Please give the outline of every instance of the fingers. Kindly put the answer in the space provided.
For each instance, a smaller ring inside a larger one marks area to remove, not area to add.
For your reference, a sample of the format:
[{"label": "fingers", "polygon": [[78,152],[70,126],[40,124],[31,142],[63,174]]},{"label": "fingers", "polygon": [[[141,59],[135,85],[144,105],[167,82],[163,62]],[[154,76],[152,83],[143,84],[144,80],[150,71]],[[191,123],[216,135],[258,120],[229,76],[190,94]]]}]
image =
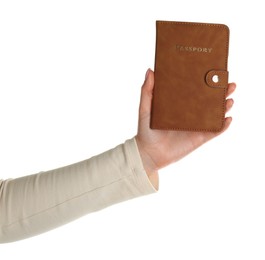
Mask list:
[{"label": "fingers", "polygon": [[227,99],[226,102],[225,112],[227,113],[232,107],[234,103],[234,100],[232,99]]},{"label": "fingers", "polygon": [[[226,92],[226,97],[230,96],[235,90],[236,88],[236,84],[234,83],[229,83],[228,85],[227,94]],[[227,99],[226,102],[225,112],[227,113],[232,107],[234,103],[234,100],[232,99]]]},{"label": "fingers", "polygon": [[[236,85],[235,83],[231,83],[227,85],[229,86],[228,87],[226,97],[230,96],[235,90],[236,89]],[[234,100],[230,98],[226,100],[225,110],[226,114],[233,106],[234,102]],[[226,119],[225,117],[224,126],[222,130],[221,133],[227,130],[229,127],[232,121],[232,117],[227,117]]]},{"label": "fingers", "polygon": [[229,83],[228,85],[227,94],[226,92],[226,97],[230,96],[235,90],[236,88],[236,84],[234,83]]},{"label": "fingers", "polygon": [[154,83],[154,72],[150,69],[148,69],[146,73],[145,80],[143,84],[141,92],[140,107],[139,109],[140,115],[144,115],[152,113],[151,112],[151,107],[153,91]]},{"label": "fingers", "polygon": [[229,127],[232,121],[232,117],[227,117],[226,119],[225,117],[224,126],[222,130],[221,133],[227,130]]}]

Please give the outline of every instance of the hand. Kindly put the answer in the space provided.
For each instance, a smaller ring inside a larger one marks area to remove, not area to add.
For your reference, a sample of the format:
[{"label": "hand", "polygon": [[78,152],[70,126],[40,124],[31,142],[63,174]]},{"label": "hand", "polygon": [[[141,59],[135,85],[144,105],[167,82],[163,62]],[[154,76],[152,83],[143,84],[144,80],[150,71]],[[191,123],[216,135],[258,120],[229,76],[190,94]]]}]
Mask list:
[{"label": "hand", "polygon": [[[150,129],[151,106],[154,83],[154,72],[148,68],[146,76],[141,92],[141,97],[139,111],[138,132],[136,136],[136,140],[146,173],[156,188],[158,185],[158,170],[166,166],[179,160],[203,144],[226,131],[231,123],[232,119],[231,117],[225,118],[224,127],[222,131],[217,133],[209,132],[176,131],[158,130]],[[235,83],[228,84],[227,97],[234,92],[236,85]],[[226,99],[226,113],[232,108],[234,102],[233,99]]]}]

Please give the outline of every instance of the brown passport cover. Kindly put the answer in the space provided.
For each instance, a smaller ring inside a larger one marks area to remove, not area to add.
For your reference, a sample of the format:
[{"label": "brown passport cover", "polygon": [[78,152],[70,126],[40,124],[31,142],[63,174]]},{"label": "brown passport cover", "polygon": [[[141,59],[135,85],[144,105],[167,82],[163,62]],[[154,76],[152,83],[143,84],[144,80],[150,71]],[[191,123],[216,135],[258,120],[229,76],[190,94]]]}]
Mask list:
[{"label": "brown passport cover", "polygon": [[151,118],[151,129],[201,131],[207,131],[216,132],[222,130],[225,116],[225,102],[228,83],[228,73],[227,68],[229,40],[229,28],[225,25],[219,24],[182,22],[160,21],[156,21],[156,43],[155,66],[155,83],[153,95]]}]

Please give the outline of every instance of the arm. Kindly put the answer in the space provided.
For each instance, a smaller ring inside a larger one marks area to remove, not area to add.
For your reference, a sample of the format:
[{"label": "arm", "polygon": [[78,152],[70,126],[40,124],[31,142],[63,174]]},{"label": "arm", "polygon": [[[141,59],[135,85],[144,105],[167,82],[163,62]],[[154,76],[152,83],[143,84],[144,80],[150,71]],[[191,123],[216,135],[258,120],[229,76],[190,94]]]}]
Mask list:
[{"label": "arm", "polygon": [[133,138],[118,146],[113,149],[87,160],[71,165],[57,169],[12,180],[0,181],[0,243],[11,242],[33,236],[47,231],[62,225],[91,212],[99,210],[116,203],[151,193],[156,192],[148,179],[143,167],[137,147],[135,139]]},{"label": "arm", "polygon": [[[36,235],[57,227],[91,212],[96,211],[116,203],[155,192],[158,186],[158,170],[167,165],[177,161],[203,144],[221,133],[211,133],[176,131],[169,131],[151,130],[149,126],[150,120],[152,93],[154,82],[154,73],[148,69],[145,81],[142,88],[139,115],[138,133],[135,138],[131,139],[111,150],[87,160],[65,167],[42,173],[11,180],[0,181],[0,242],[10,242]],[[228,95],[235,91],[235,84],[228,84]],[[233,99],[228,99],[226,105],[227,111],[233,106]],[[225,126],[222,132],[227,130],[231,122],[231,118],[226,118]]]}]

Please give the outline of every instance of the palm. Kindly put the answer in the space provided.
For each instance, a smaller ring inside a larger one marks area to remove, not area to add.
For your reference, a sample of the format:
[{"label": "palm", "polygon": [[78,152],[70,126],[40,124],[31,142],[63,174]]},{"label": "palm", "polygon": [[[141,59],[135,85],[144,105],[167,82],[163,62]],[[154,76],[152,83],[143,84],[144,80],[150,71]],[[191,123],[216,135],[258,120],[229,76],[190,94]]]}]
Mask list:
[{"label": "palm", "polygon": [[153,130],[149,128],[150,116],[140,119],[138,134],[136,139],[142,142],[146,150],[150,154],[152,154],[152,158],[156,163],[157,168],[161,168],[167,165],[180,159],[197,148],[208,140],[214,137],[215,134],[211,133],[180,131]]}]

